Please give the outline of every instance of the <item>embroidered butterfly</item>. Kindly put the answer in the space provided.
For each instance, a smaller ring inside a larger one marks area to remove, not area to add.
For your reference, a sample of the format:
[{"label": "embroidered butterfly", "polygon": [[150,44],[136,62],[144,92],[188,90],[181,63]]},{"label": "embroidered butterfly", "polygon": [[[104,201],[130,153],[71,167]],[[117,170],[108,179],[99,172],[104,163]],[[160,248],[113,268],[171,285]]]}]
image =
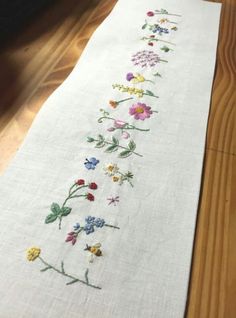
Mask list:
[{"label": "embroidered butterfly", "polygon": [[97,158],[92,157],[89,159],[86,158],[86,160],[84,164],[87,169],[90,170],[90,169],[94,170],[96,167],[96,166],[99,162],[99,160],[95,159]]}]

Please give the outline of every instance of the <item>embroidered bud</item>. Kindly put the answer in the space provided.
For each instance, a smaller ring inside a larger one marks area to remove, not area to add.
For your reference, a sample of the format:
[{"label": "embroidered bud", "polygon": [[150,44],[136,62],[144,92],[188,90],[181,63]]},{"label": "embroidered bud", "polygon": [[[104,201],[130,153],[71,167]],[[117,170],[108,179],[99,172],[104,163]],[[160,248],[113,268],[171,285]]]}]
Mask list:
[{"label": "embroidered bud", "polygon": [[117,128],[123,128],[127,123],[121,120],[114,120],[114,126]]},{"label": "embroidered bud", "polygon": [[93,182],[89,184],[89,188],[93,190],[96,190],[98,187],[96,183]]},{"label": "embroidered bud", "polygon": [[86,182],[82,179],[78,179],[76,182],[77,185],[84,185],[85,183]]},{"label": "embroidered bud", "polygon": [[111,127],[107,129],[107,131],[112,132],[116,129],[113,127]]},{"label": "embroidered bud", "polygon": [[122,137],[125,139],[127,139],[131,136],[130,135],[129,133],[125,131],[125,132],[122,133]]},{"label": "embroidered bud", "polygon": [[86,199],[90,201],[94,201],[95,198],[94,197],[91,193],[87,193],[86,198]]},{"label": "embroidered bud", "polygon": [[151,17],[155,15],[154,12],[150,11],[148,13],[147,11],[147,16]]}]

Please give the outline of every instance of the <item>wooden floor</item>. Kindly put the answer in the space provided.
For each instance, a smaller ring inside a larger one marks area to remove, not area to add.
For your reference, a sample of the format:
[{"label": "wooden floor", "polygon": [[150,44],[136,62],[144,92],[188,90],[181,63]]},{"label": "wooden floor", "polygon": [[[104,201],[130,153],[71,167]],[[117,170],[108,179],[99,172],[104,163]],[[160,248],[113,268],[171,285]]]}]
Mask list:
[{"label": "wooden floor", "polygon": [[[207,138],[201,196],[194,250],[188,305],[186,311],[186,318],[236,318],[236,312],[236,97],[236,0],[222,0],[223,3],[217,61]],[[45,13],[40,13],[37,19],[28,23],[19,36],[12,39],[10,44],[6,44],[0,51],[0,107],[1,111],[0,122],[0,172],[3,171],[21,143],[39,109],[48,96],[61,84],[71,71],[92,33],[110,12],[117,0],[59,0]]]}]

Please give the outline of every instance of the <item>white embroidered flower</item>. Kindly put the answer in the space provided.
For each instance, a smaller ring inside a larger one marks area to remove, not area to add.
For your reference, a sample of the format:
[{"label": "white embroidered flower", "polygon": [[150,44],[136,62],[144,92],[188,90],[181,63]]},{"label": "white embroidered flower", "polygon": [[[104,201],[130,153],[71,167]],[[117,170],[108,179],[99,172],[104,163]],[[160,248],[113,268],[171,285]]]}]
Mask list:
[{"label": "white embroidered flower", "polygon": [[119,169],[117,165],[118,164],[109,163],[104,169],[106,175],[113,176],[119,171]]}]

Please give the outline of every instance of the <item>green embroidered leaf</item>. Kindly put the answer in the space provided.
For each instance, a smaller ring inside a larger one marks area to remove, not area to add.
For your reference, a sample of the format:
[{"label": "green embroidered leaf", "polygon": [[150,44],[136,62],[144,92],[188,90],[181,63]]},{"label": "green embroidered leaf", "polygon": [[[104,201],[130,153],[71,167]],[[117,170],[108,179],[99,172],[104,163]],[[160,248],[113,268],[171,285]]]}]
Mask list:
[{"label": "green embroidered leaf", "polygon": [[52,203],[51,208],[52,213],[57,216],[61,213],[61,209],[59,205],[56,203]]},{"label": "green embroidered leaf", "polygon": [[101,148],[105,146],[105,142],[101,140],[102,141],[97,142],[95,146],[97,148]]},{"label": "green embroidered leaf", "polygon": [[154,96],[154,93],[149,90],[146,90],[146,93],[151,96]]},{"label": "green embroidered leaf", "polygon": [[105,141],[105,139],[100,133],[98,136],[99,141]]},{"label": "green embroidered leaf", "polygon": [[132,140],[131,140],[128,145],[128,148],[132,151],[134,151],[136,149],[136,145],[134,141]]},{"label": "green embroidered leaf", "polygon": [[147,27],[147,23],[145,23],[142,27],[142,29],[145,29]]},{"label": "green embroidered leaf", "polygon": [[109,152],[108,153],[114,152],[118,150],[118,145],[114,144],[116,145],[112,145],[106,148],[105,152]]},{"label": "green embroidered leaf", "polygon": [[69,213],[70,215],[70,213],[72,209],[73,208],[67,207],[63,207],[61,210],[61,216],[67,216]]},{"label": "green embroidered leaf", "polygon": [[112,139],[112,140],[114,144],[115,145],[119,145],[119,140],[113,136]]},{"label": "green embroidered leaf", "polygon": [[55,221],[57,219],[58,215],[51,213],[53,214],[50,214],[46,217],[45,222],[46,224],[51,223]]},{"label": "green embroidered leaf", "polygon": [[91,137],[87,137],[87,142],[89,142],[90,143],[95,141],[95,139]]},{"label": "green embroidered leaf", "polygon": [[120,158],[124,158],[128,157],[133,153],[129,150],[126,150],[122,151],[119,155]]},{"label": "green embroidered leaf", "polygon": [[155,76],[161,77],[160,73],[156,72],[156,73],[152,75]]}]

